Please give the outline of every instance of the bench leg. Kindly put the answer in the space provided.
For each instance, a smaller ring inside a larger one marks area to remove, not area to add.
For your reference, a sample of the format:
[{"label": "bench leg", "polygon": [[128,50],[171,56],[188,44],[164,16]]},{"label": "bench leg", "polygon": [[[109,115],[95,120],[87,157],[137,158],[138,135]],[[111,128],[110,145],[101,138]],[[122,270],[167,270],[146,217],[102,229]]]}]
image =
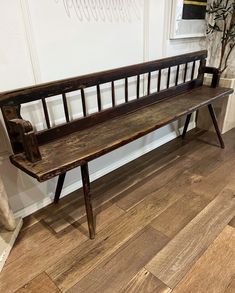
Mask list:
[{"label": "bench leg", "polygon": [[208,107],[210,113],[214,126],[215,129],[220,143],[221,148],[225,148],[225,144],[224,144],[220,130],[218,126],[218,124],[215,112],[213,107],[212,104],[209,104]]},{"label": "bench leg", "polygon": [[62,173],[64,174],[60,174],[58,180],[56,190],[54,199],[54,203],[57,204],[59,201],[61,193],[63,187],[64,181],[66,174],[67,173]]},{"label": "bench leg", "polygon": [[182,135],[182,138],[184,138],[186,134],[188,127],[192,114],[193,113],[191,113],[187,115],[184,127]]},{"label": "bench leg", "polygon": [[95,226],[93,213],[91,200],[90,185],[89,172],[88,168],[88,164],[87,163],[83,165],[81,165],[81,171],[83,186],[84,197],[86,210],[89,233],[90,239],[94,239],[95,237]]}]

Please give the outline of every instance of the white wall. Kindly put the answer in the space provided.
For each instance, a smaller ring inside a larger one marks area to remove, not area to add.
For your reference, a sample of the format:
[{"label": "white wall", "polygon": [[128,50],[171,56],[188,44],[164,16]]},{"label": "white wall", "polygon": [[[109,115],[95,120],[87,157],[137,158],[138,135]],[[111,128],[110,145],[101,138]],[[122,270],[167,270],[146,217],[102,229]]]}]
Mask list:
[{"label": "white wall", "polygon": [[[11,1],[11,6],[7,0],[1,0],[0,5],[0,31],[2,43],[0,51],[0,89],[4,90],[40,82],[58,79],[81,74],[135,63],[159,58],[165,55],[175,55],[182,52],[194,51],[202,47],[200,40],[170,41],[168,37],[170,10],[170,0],[138,0],[138,16],[130,19],[118,20],[113,17],[112,21],[88,21],[84,18],[82,22],[75,16],[75,11],[71,11],[70,19],[65,12],[62,1],[48,0],[21,0]],[[2,156],[0,163],[0,171],[13,209],[17,214],[25,215],[51,202],[56,182],[56,178],[41,185],[33,179],[11,166],[6,156]],[[150,150],[172,139],[178,135],[178,123],[169,125],[126,146],[121,148],[90,163],[91,179],[95,179]],[[80,186],[80,170],[76,169],[68,173],[63,194],[67,194]],[[34,104],[23,108],[23,114],[25,118],[30,118],[37,124],[41,114],[38,109],[38,104]],[[61,122],[60,111],[57,99],[50,107],[51,114],[54,118],[56,123]],[[7,144],[1,142],[1,153],[7,149]],[[95,107],[90,100],[90,107]],[[38,129],[44,126],[38,124]],[[121,88],[119,93],[121,98]]]}]

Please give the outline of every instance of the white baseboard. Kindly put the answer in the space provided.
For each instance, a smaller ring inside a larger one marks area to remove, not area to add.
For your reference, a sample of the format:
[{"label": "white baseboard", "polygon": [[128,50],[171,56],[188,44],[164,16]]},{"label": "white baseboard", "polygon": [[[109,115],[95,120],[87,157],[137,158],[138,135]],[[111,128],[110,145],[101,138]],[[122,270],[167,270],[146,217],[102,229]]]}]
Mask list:
[{"label": "white baseboard", "polygon": [[[107,167],[101,169],[90,175],[91,182],[103,176],[124,165],[147,153],[168,142],[176,138],[177,136],[176,132],[171,132],[161,138],[150,143],[132,153],[128,156],[124,157],[119,160],[114,162]],[[15,217],[25,217],[48,205],[53,202],[54,194],[50,193],[46,198],[33,204],[26,207],[16,212],[15,213]],[[64,188],[61,195],[61,198],[69,194],[82,187],[82,182],[80,180]],[[196,126],[195,122],[191,122],[188,128],[189,130],[195,128]]]}]

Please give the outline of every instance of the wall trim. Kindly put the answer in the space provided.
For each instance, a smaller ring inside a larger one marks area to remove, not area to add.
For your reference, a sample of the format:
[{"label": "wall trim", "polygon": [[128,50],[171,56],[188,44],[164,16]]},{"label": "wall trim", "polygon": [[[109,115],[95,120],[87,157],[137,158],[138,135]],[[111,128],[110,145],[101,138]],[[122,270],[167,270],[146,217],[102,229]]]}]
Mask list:
[{"label": "wall trim", "polygon": [[[177,137],[177,133],[172,131],[168,134],[164,136],[160,139],[155,140],[149,144],[142,147],[142,148],[135,151],[129,155],[111,164],[107,167],[101,169],[94,173],[90,175],[91,182],[105,175],[126,164],[149,152],[170,141]],[[50,192],[46,198],[20,210],[14,213],[15,217],[25,217],[39,210],[40,209],[45,207],[53,202],[54,194]],[[71,184],[71,185],[64,188],[61,195],[61,198],[73,192],[82,187],[82,183],[80,179],[79,181]],[[190,122],[188,130],[190,130],[196,127],[195,121]],[[183,127],[181,127],[180,130],[181,132]]]}]

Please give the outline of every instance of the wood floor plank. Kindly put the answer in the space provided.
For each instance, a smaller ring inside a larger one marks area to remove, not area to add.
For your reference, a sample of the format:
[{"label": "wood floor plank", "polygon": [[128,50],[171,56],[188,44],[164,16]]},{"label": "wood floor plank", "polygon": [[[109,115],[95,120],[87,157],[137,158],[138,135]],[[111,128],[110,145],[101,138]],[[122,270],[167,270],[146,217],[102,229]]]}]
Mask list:
[{"label": "wood floor plank", "polygon": [[49,275],[62,291],[68,290],[89,273],[98,265],[113,253],[126,242],[151,222],[151,221],[172,204],[184,195],[185,189],[185,183],[188,182],[189,173],[183,173],[177,182],[173,182],[169,185],[165,186],[156,192],[147,195],[143,201],[120,217],[112,224],[98,235],[95,240],[86,244],[82,244],[69,253],[53,266],[46,270]]},{"label": "wood floor plank", "polygon": [[196,263],[193,267],[188,273],[176,287],[173,291],[175,293],[186,293],[191,292],[198,293],[205,292],[209,293],[218,292],[224,292],[228,287],[235,272],[235,229],[229,226],[227,226],[215,240],[212,244]]},{"label": "wood floor plank", "polygon": [[57,293],[61,292],[52,281],[47,274],[43,272],[31,281],[15,292],[16,293]]},{"label": "wood floor plank", "polygon": [[224,292],[225,293],[234,293],[235,291],[235,275],[230,282],[228,286]]},{"label": "wood floor plank", "polygon": [[7,265],[21,257],[23,255],[27,253],[31,250],[35,250],[40,249],[41,244],[51,237],[52,235],[48,228],[47,230],[44,225],[43,222],[39,222],[34,225],[31,226],[27,229],[22,230],[19,235],[13,248],[7,260],[6,265]]},{"label": "wood floor plank", "polygon": [[112,293],[119,292],[120,289],[125,286],[134,275],[170,240],[168,238],[151,227],[146,227],[140,235],[131,239],[122,247],[102,263],[95,268],[91,273],[86,276],[79,282],[69,290],[66,292],[74,293],[78,292],[97,293],[95,292]]},{"label": "wood floor plank", "polygon": [[210,201],[207,197],[203,195],[199,195],[195,193],[191,192],[192,193],[188,193],[167,209],[156,218],[155,218],[151,224],[151,226],[160,231],[166,235],[170,238],[172,238],[190,222],[197,214],[203,210]]},{"label": "wood floor plank", "polygon": [[229,225],[235,228],[235,217],[233,217],[233,218],[229,223]]},{"label": "wood floor plank", "polygon": [[118,292],[123,293],[170,293],[172,290],[169,288],[144,268],[136,274],[133,279],[129,282],[127,286],[120,291]]},{"label": "wood floor plank", "polygon": [[222,193],[219,195],[178,234],[146,265],[146,269],[150,271],[154,275],[169,287],[174,288],[196,261],[208,247],[216,237],[228,223],[234,215],[235,209],[235,203],[234,190],[228,189],[224,189]]},{"label": "wood floor plank", "polygon": [[[58,233],[51,233],[50,237],[41,241],[39,245],[35,250],[33,249],[27,251],[4,268],[0,275],[0,292],[8,292],[7,289],[11,292],[15,291],[34,278],[46,269],[61,259],[69,252],[84,242],[84,247],[91,242],[87,236],[87,228],[84,232],[84,228],[70,225],[70,226],[62,230]],[[100,211],[97,217],[97,230],[104,229],[110,224],[110,218],[106,217],[105,218],[101,215],[105,212],[107,216],[110,214],[105,211]],[[12,282],[11,275],[14,275],[14,282]],[[38,223],[31,227],[32,229],[36,225],[41,225]],[[102,223],[98,218],[102,218]],[[100,234],[98,232],[97,236]]]}]

